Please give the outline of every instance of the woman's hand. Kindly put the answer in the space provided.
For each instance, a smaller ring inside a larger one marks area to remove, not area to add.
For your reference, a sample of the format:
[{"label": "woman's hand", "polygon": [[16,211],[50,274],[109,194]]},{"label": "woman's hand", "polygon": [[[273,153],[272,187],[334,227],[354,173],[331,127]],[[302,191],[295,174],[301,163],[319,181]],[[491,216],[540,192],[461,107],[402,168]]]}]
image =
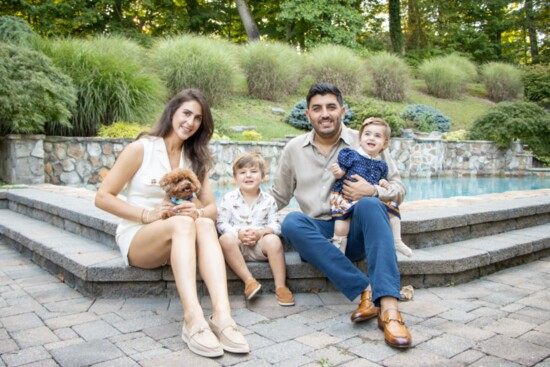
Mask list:
[{"label": "woman's hand", "polygon": [[195,219],[197,218],[198,214],[197,207],[195,203],[191,201],[184,200],[177,205],[173,205],[171,209],[176,215],[180,215],[189,216]]}]

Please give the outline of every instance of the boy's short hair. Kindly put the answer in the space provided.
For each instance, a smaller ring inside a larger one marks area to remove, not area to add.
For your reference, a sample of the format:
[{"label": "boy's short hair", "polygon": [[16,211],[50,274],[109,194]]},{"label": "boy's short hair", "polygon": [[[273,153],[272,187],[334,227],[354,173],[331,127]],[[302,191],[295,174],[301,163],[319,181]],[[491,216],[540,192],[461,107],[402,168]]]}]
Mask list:
[{"label": "boy's short hair", "polygon": [[259,167],[260,171],[261,171],[262,175],[265,175],[265,162],[261,155],[257,152],[245,152],[238,155],[235,159],[233,166],[233,176],[235,176],[238,170],[245,167],[250,166],[255,166]]},{"label": "boy's short hair", "polygon": [[365,119],[360,128],[359,132],[359,136],[360,138],[363,132],[363,131],[367,126],[372,125],[382,126],[385,127],[385,137],[387,141],[389,141],[391,136],[391,128],[389,124],[383,119],[378,117],[370,117],[366,119]]}]

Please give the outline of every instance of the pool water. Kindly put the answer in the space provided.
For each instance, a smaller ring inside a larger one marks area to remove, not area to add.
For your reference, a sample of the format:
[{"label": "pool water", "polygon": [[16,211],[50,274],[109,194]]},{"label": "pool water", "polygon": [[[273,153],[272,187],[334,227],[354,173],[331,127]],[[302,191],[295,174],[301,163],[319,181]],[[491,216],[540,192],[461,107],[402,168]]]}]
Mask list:
[{"label": "pool water", "polygon": [[[527,177],[448,177],[426,178],[404,178],[403,181],[407,189],[406,201],[424,200],[440,198],[446,198],[458,196],[474,196],[483,194],[498,193],[509,191],[531,190],[542,189],[550,189],[550,177],[546,177],[529,176]],[[233,189],[236,186],[228,185],[213,185],[216,202],[220,203],[225,193]],[[267,190],[271,185],[271,183],[263,183],[262,189]],[[299,207],[293,198],[289,207]]]}]

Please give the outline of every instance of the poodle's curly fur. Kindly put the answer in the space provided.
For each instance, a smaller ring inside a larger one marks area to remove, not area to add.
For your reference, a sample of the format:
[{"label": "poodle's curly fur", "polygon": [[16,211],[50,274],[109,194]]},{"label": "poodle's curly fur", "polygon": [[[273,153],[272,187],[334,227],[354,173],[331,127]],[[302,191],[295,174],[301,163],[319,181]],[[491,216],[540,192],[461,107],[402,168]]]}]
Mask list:
[{"label": "poodle's curly fur", "polygon": [[[166,194],[166,199],[174,203],[179,203],[180,200],[188,200],[194,202],[197,208],[198,209],[203,207],[199,199],[193,194],[199,194],[201,188],[201,184],[195,173],[191,169],[177,168],[162,177],[159,184]],[[163,212],[162,220],[177,214],[173,211]],[[191,216],[196,219],[196,214]]]}]

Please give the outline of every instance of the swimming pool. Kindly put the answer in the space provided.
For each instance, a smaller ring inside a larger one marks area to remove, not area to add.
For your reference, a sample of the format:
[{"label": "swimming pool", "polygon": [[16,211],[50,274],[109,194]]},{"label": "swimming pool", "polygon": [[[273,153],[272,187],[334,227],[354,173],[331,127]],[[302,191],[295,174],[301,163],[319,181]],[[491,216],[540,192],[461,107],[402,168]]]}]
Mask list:
[{"label": "swimming pool", "polygon": [[[424,178],[404,178],[403,181],[407,189],[407,195],[405,201],[425,200],[439,198],[446,198],[458,196],[471,196],[494,193],[499,193],[509,191],[546,189],[550,189],[550,177],[525,176],[527,177],[450,177]],[[216,202],[220,203],[224,194],[235,187],[231,185],[219,185],[213,184]],[[261,187],[265,190],[271,186],[271,183],[264,183]],[[297,203],[293,199],[289,206],[292,207],[298,207]]]}]

